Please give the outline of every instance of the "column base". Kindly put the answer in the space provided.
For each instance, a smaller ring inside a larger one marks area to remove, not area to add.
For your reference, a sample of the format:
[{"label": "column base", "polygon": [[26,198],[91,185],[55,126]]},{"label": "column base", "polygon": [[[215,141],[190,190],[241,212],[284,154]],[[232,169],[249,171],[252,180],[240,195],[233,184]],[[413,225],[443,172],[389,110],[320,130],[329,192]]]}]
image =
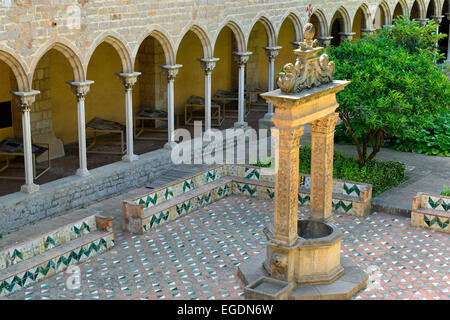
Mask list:
[{"label": "column base", "polygon": [[168,142],[164,145],[164,149],[171,150],[173,150],[178,144],[176,142],[170,141],[172,142]]},{"label": "column base", "polygon": [[122,156],[122,161],[127,162],[131,162],[135,161],[139,159],[139,156],[135,155],[136,154],[128,155],[129,154]]},{"label": "column base", "polygon": [[33,183],[34,184],[30,184],[22,185],[21,188],[21,192],[27,193],[30,194],[34,193],[38,191],[39,191],[39,186]]},{"label": "column base", "polygon": [[272,120],[270,119],[272,118],[274,114],[272,113],[266,113],[263,118],[259,119],[258,121],[259,129],[269,129],[275,126]]},{"label": "column base", "polygon": [[248,123],[244,121],[245,122],[238,122],[240,121],[234,123],[234,128],[240,128],[244,129],[248,127]]},{"label": "column base", "polygon": [[82,177],[86,177],[91,175],[89,171],[87,169],[83,169],[79,168],[78,170],[77,168],[76,174],[77,176]]}]

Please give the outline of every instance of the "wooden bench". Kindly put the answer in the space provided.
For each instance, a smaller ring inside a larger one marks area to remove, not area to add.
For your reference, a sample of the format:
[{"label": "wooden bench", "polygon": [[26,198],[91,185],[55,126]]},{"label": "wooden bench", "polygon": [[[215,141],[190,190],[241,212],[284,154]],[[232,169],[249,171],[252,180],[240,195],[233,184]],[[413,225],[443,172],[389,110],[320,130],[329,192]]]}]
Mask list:
[{"label": "wooden bench", "polygon": [[84,261],[111,248],[114,244],[114,236],[112,230],[112,218],[90,213],[86,210],[80,210],[26,227],[18,231],[4,236],[0,241],[0,296],[4,296],[28,286],[32,285],[57,273],[63,272],[70,266]]},{"label": "wooden bench", "polygon": [[446,196],[426,194],[424,193],[418,193],[413,199],[411,218],[411,225],[442,232],[450,233],[450,197]]},{"label": "wooden bench", "polygon": [[[100,154],[114,154],[122,155],[126,153],[125,146],[124,133],[126,129],[126,126],[120,123],[113,121],[96,117],[95,117],[86,124],[86,128],[89,133],[89,131],[93,132],[93,139],[91,143],[87,147],[87,153]],[[92,149],[98,144],[97,137],[97,133],[107,134],[111,133],[116,134],[120,134],[121,139],[120,144],[121,148],[120,151],[104,151]]]},{"label": "wooden bench", "polygon": [[[5,171],[10,168],[24,168],[24,163],[14,163],[10,161],[16,157],[24,157],[23,141],[17,139],[11,138],[6,138],[0,142],[0,157],[5,157],[6,160],[4,165],[0,169],[0,173]],[[38,165],[36,159],[41,155],[50,150],[49,144],[41,143],[33,143],[32,146],[33,179],[37,179],[47,172],[51,167],[50,152],[47,152],[47,165]],[[26,176],[19,176],[1,175],[0,178],[4,179],[15,180],[24,180]],[[37,169],[41,169],[38,174]]]},{"label": "wooden bench", "polygon": [[[204,121],[205,117],[205,102],[204,98],[197,96],[191,96],[187,101],[185,105],[185,125],[193,125],[195,120],[200,120]],[[213,100],[211,102],[211,126],[219,127],[223,122],[225,118],[225,114],[224,109],[221,105]]]}]

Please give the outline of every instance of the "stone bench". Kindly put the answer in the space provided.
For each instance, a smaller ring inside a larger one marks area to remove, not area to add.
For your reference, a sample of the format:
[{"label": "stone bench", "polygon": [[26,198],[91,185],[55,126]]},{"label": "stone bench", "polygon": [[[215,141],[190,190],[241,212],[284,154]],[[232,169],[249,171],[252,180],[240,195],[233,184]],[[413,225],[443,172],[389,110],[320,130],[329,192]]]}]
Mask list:
[{"label": "stone bench", "polygon": [[442,232],[450,233],[450,197],[446,196],[426,194],[424,193],[418,193],[413,199],[411,218],[411,225]]},{"label": "stone bench", "polygon": [[[363,183],[334,179],[333,184],[332,204],[335,212],[358,216],[363,216],[371,211],[371,207],[372,189],[372,185]],[[253,196],[254,195],[261,198],[274,199],[274,182],[275,177],[272,175],[262,175],[261,167],[245,165],[230,165],[230,174],[236,182],[233,185],[233,194],[241,194]],[[298,200],[300,206],[309,205],[310,199],[310,175],[300,174],[299,179],[299,189]],[[238,177],[245,180],[237,180],[233,177]],[[249,186],[253,186],[251,189]]]},{"label": "stone bench", "polygon": [[138,197],[130,200],[123,201],[123,229],[131,233],[141,234],[165,223],[176,219],[190,212],[220,199],[227,195],[231,192],[231,180],[226,177],[227,174],[225,165],[221,165],[214,168],[196,174],[191,177],[179,180],[171,184]]},{"label": "stone bench", "polygon": [[33,284],[65,270],[71,265],[79,263],[111,248],[114,244],[114,236],[112,230],[112,218],[108,218],[87,212],[87,210],[79,210],[34,225],[25,227],[14,233],[9,234],[0,240],[0,296],[5,296],[12,292]]},{"label": "stone bench", "polygon": [[[260,167],[244,165],[221,165],[199,173],[187,178],[181,179],[173,183],[133,199],[123,201],[123,229],[131,233],[141,234],[166,223],[174,220],[192,211],[232,194],[238,195],[253,196],[264,199],[274,199],[274,175],[262,175]],[[333,189],[333,207],[335,211],[353,215],[362,216],[370,211],[371,203],[372,185],[340,180],[334,180]],[[310,179],[308,175],[301,175],[299,185],[299,205],[308,205],[310,192],[308,187]]]}]

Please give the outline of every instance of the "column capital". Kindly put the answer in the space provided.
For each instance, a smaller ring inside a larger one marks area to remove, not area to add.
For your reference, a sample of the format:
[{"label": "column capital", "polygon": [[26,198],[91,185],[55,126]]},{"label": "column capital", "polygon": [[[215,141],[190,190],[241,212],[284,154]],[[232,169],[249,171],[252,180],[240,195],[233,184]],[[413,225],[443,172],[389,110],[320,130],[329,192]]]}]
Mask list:
[{"label": "column capital", "polygon": [[94,83],[94,81],[90,80],[86,80],[81,82],[73,81],[68,81],[65,83],[69,84],[73,93],[77,98],[77,100],[81,100],[85,98],[90,89],[90,85]]},{"label": "column capital", "polygon": [[142,74],[140,72],[136,72],[128,73],[118,72],[115,74],[119,77],[120,81],[124,86],[126,90],[130,90],[134,85],[137,81],[137,77]]},{"label": "column capital", "polygon": [[342,40],[347,40],[351,41],[353,37],[356,33],[354,32],[342,32],[338,33]]},{"label": "column capital", "polygon": [[197,58],[197,59],[200,63],[201,66],[205,73],[205,75],[209,74],[212,72],[216,65],[216,62],[220,60],[221,59],[217,58],[211,57],[213,58]]},{"label": "column capital", "polygon": [[272,132],[274,131],[272,130],[278,130],[279,143],[279,147],[282,149],[292,149],[299,148],[300,146],[300,138],[303,134],[304,130],[304,126],[303,125],[295,128],[285,128],[275,127],[271,128]]},{"label": "column capital", "polygon": [[427,25],[426,24],[429,19],[427,18],[418,18],[414,20],[418,21],[421,26]]},{"label": "column capital", "polygon": [[292,41],[290,42],[292,45],[294,50],[298,49],[300,45],[300,43],[303,41]]},{"label": "column capital", "polygon": [[254,53],[252,52],[232,52],[233,56],[234,54],[234,59],[238,64],[240,67],[245,65],[248,61],[250,55]]},{"label": "column capital", "polygon": [[361,31],[363,33],[369,34],[373,34],[377,31],[376,30],[375,28],[362,28]]},{"label": "column capital", "polygon": [[270,59],[268,60],[274,59],[279,54],[279,50],[283,47],[279,46],[272,47],[268,46],[263,46],[265,47],[262,47],[265,51],[266,56]]},{"label": "column capital", "polygon": [[443,21],[441,20],[445,17],[442,15],[438,16],[431,16],[431,17],[435,23],[439,24]]},{"label": "column capital", "polygon": [[182,66],[181,64],[169,65],[161,65],[163,64],[159,65],[163,70],[168,80],[169,81],[173,81],[177,75],[178,73],[179,68],[183,67]]},{"label": "column capital", "polygon": [[318,40],[321,47],[327,47],[331,44],[331,40],[334,38],[331,36],[319,36],[315,38]]},{"label": "column capital", "polygon": [[336,123],[338,118],[339,113],[335,113],[331,114],[316,120],[311,123],[311,128],[312,132],[317,133],[328,134],[334,132]]},{"label": "column capital", "polygon": [[12,91],[10,92],[13,96],[16,102],[23,112],[30,111],[31,107],[31,106],[35,101],[36,95],[40,94],[40,91],[36,90],[32,90],[27,92],[16,91]]}]

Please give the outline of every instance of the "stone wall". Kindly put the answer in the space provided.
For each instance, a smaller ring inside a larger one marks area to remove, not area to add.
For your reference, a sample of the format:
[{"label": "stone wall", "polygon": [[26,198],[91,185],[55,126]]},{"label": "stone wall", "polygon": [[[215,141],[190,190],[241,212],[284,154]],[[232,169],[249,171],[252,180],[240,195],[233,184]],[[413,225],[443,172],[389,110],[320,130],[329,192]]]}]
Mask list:
[{"label": "stone wall", "polygon": [[[67,212],[126,192],[132,189],[142,187],[157,178],[173,165],[171,158],[171,151],[164,149],[160,149],[139,156],[139,160],[132,162],[117,162],[98,168],[90,170],[91,176],[85,177],[71,176],[41,185],[38,193],[28,194],[20,192],[0,197],[0,235],[15,231],[23,226]],[[198,143],[199,138],[183,142],[190,145],[192,149],[191,156],[192,160],[196,157],[201,156],[202,151],[210,142],[206,141]],[[224,150],[235,147],[235,142],[241,134],[237,134],[235,141],[226,141],[225,131],[223,131],[224,141],[212,141],[214,147],[222,146]]]},{"label": "stone wall", "polygon": [[[19,90],[30,90],[34,72],[39,60],[49,48],[54,47],[64,53],[71,62],[74,69],[76,78],[84,78],[91,54],[101,42],[106,41],[114,45],[121,56],[124,66],[124,71],[132,71],[139,46],[148,35],[152,34],[160,41],[164,49],[167,63],[174,63],[178,47],[187,30],[193,30],[201,39],[205,58],[212,56],[216,37],[225,25],[230,25],[237,36],[240,50],[245,50],[251,30],[258,20],[263,21],[267,32],[269,45],[275,45],[279,28],[288,15],[295,16],[299,25],[304,25],[307,19],[306,6],[311,0],[250,0],[245,2],[238,0],[211,0],[207,2],[198,0],[176,1],[157,1],[137,0],[133,1],[111,0],[69,0],[65,1],[53,0],[44,1],[18,0],[0,0],[0,59],[7,60],[19,79]],[[314,6],[327,28],[323,33],[327,33],[334,14],[343,5],[347,18],[347,28],[351,31],[354,16],[358,8],[364,4],[372,19],[382,0],[350,0],[342,1],[332,0],[315,2]],[[420,0],[420,17],[425,15],[430,1],[437,1],[437,14],[441,14],[444,0]],[[383,0],[391,15],[399,0]],[[404,0],[409,13],[414,0]]]}]

